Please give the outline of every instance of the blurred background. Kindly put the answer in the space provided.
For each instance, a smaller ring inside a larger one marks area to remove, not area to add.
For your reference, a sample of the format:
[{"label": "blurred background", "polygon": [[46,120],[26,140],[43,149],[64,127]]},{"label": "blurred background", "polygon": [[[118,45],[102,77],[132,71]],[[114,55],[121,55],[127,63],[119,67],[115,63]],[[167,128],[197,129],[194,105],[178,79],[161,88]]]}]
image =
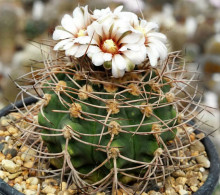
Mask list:
[{"label": "blurred background", "polygon": [[204,92],[203,103],[215,108],[208,110],[215,116],[201,114],[201,119],[209,123],[214,126],[206,129],[210,131],[216,129],[214,136],[214,140],[220,152],[219,112],[220,98],[220,0],[0,0],[0,108],[1,108],[13,101],[19,91],[13,82],[14,79],[30,71],[31,65],[38,66],[43,66],[38,62],[42,60],[40,47],[47,50],[48,48],[38,44],[44,40],[50,40],[55,26],[60,24],[60,20],[65,13],[72,13],[73,9],[78,5],[84,5],[88,4],[90,9],[99,8],[104,8],[108,6],[113,9],[119,5],[124,4],[124,10],[136,12],[141,17],[141,10],[145,19],[149,21],[154,21],[160,25],[160,31],[167,35],[169,42],[169,51],[182,50],[189,69],[197,69],[201,72],[200,77],[204,82],[200,84],[200,90]]},{"label": "blurred background", "polygon": [[[14,100],[19,91],[12,80],[30,71],[32,66],[37,67],[43,66],[39,62],[42,60],[41,49],[48,50],[48,47],[38,44],[46,40],[50,40],[55,27],[60,24],[60,20],[65,13],[71,14],[74,8],[78,5],[84,5],[88,4],[90,9],[99,8],[104,8],[108,6],[113,9],[119,5],[124,5],[124,10],[136,12],[141,18],[143,12],[144,18],[149,21],[154,21],[160,25],[160,31],[167,35],[169,42],[169,50],[174,51],[181,50],[187,63],[188,68],[200,72],[199,76],[203,81],[199,86],[199,90],[204,93],[203,103],[216,109],[208,108],[209,114],[200,113],[199,118],[211,125],[204,128],[209,132],[216,130],[211,137],[215,143],[220,155],[220,136],[219,125],[220,117],[219,113],[220,101],[220,0],[0,0],[0,109]],[[220,195],[220,190],[215,193]]]}]

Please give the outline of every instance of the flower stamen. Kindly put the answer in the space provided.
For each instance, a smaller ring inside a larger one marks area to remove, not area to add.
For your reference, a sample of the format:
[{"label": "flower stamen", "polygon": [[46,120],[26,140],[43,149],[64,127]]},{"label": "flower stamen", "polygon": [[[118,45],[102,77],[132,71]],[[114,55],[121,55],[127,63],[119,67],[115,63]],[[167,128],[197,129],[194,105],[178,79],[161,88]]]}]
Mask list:
[{"label": "flower stamen", "polygon": [[77,33],[77,37],[82,37],[87,35],[86,30],[82,29],[78,31],[80,32]]},{"label": "flower stamen", "polygon": [[106,39],[102,45],[102,50],[105,52],[114,54],[118,53],[118,47],[115,42],[111,39],[107,39],[107,41]]}]

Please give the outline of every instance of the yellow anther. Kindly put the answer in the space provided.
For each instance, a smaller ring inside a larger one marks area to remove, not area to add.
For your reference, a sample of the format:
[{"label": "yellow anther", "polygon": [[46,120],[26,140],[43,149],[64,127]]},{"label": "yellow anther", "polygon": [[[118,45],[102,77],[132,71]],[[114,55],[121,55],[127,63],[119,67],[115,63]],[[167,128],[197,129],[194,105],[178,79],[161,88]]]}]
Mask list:
[{"label": "yellow anther", "polygon": [[141,107],[141,112],[147,116],[148,117],[150,117],[152,115],[153,111],[152,105],[148,104],[148,106],[146,103],[142,103],[141,105],[145,105],[145,107]]},{"label": "yellow anther", "polygon": [[135,28],[135,29],[145,35],[146,33],[146,32],[145,28],[140,27],[142,26],[138,26],[136,27]]},{"label": "yellow anther", "polygon": [[119,111],[118,105],[119,105],[117,101],[113,100],[108,100],[106,106],[107,106],[107,110],[108,112],[111,111],[111,114],[115,114],[119,113],[120,109]]},{"label": "yellow anther", "polygon": [[77,37],[80,37],[88,35],[87,34],[86,30],[80,29],[82,30],[79,30],[78,34],[77,32]]},{"label": "yellow anther", "polygon": [[132,83],[133,84],[128,85],[129,90],[130,88],[129,93],[130,93],[135,96],[139,96],[141,92],[139,88],[136,84]]},{"label": "yellow anther", "polygon": [[78,96],[80,100],[84,100],[88,99],[89,95],[87,94],[93,92],[93,89],[91,85],[84,85],[79,91],[79,92]]},{"label": "yellow anther", "polygon": [[118,52],[118,47],[115,42],[111,39],[106,39],[108,40],[105,40],[102,46],[103,51],[105,52],[114,54]]},{"label": "yellow anther", "polygon": [[120,130],[121,130],[121,128],[119,124],[120,123],[115,122],[117,121],[112,121],[109,123],[110,127],[108,129],[109,132],[114,135],[118,135]]},{"label": "yellow anther", "polygon": [[165,94],[165,96],[168,102],[170,103],[174,102],[175,96],[175,95],[176,94],[172,93],[169,92]]},{"label": "yellow anther", "polygon": [[65,81],[59,81],[56,86],[56,90],[57,92],[62,91],[64,91],[67,85]]},{"label": "yellow anther", "polygon": [[73,103],[70,108],[69,110],[70,112],[70,116],[75,117],[73,118],[77,118],[81,116],[82,107],[81,106],[79,103]]}]

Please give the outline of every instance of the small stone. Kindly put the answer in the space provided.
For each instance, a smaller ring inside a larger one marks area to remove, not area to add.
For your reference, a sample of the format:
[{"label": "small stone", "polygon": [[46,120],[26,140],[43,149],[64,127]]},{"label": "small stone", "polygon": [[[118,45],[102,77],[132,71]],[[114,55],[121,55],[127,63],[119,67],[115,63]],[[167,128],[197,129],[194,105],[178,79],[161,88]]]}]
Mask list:
[{"label": "small stone", "polygon": [[77,192],[77,186],[75,184],[71,184],[73,185],[69,186],[68,191],[72,194],[76,194]]},{"label": "small stone", "polygon": [[7,117],[2,117],[0,120],[0,126],[6,127],[7,126],[10,124],[10,120],[8,119],[5,118]]},{"label": "small stone", "polygon": [[205,148],[201,141],[197,141],[191,145],[190,148],[191,150],[201,152],[205,151]]},{"label": "small stone", "polygon": [[192,186],[190,186],[190,189],[194,192],[196,192],[198,189],[198,187]]},{"label": "small stone", "polygon": [[22,192],[23,188],[22,187],[19,183],[15,183],[15,185],[13,187],[17,190],[21,192]]},{"label": "small stone", "polygon": [[204,133],[198,133],[200,134],[196,134],[196,138],[201,139],[202,139],[206,136],[205,135]]},{"label": "small stone", "polygon": [[58,186],[58,184],[57,180],[50,178],[51,179],[46,179],[42,184],[43,188],[49,185],[54,186]]},{"label": "small stone", "polygon": [[22,115],[20,113],[16,112],[13,112],[8,115],[11,120],[16,121],[22,118]]},{"label": "small stone", "polygon": [[64,191],[67,189],[67,183],[66,182],[62,182],[61,185],[61,190]]},{"label": "small stone", "polygon": [[13,161],[9,160],[2,160],[2,167],[6,170],[11,173],[15,173],[19,171],[20,170],[20,166],[15,164]]},{"label": "small stone", "polygon": [[6,136],[5,141],[9,142],[8,141],[9,138],[10,140],[10,135],[9,137],[10,133],[7,131],[5,131],[4,134],[5,138]]},{"label": "small stone", "polygon": [[11,127],[7,128],[8,132],[12,135],[18,132],[18,129],[16,127],[10,126]]},{"label": "small stone", "polygon": [[17,154],[17,150],[12,148],[13,149],[8,149],[4,151],[4,155],[6,156],[10,156],[12,158],[16,156]]},{"label": "small stone", "polygon": [[37,191],[28,189],[26,189],[25,191],[24,189],[24,194],[27,195],[36,195],[37,193]]},{"label": "small stone", "polygon": [[169,177],[166,179],[165,186],[167,188],[175,186],[175,179],[173,177]]},{"label": "small stone", "polygon": [[55,188],[50,185],[47,185],[46,188],[45,186],[41,192],[46,194],[50,193],[55,194],[56,190]]},{"label": "small stone", "polygon": [[10,138],[11,139],[9,135],[5,137],[5,141],[8,142],[9,142]]},{"label": "small stone", "polygon": [[188,195],[189,193],[185,190],[184,190],[182,185],[179,185],[175,187],[176,191],[180,194],[178,195]]},{"label": "small stone", "polygon": [[178,195],[173,188],[169,188],[165,190],[165,195]]},{"label": "small stone", "polygon": [[11,174],[7,177],[10,179],[13,179],[19,176],[22,172],[18,172],[16,173]]},{"label": "small stone", "polygon": [[185,177],[178,177],[176,180],[176,185],[180,185],[184,186],[187,180],[187,178]]},{"label": "small stone", "polygon": [[174,172],[172,174],[173,177],[185,177],[186,176],[185,172],[181,170],[178,170]]},{"label": "small stone", "polygon": [[30,185],[29,187],[28,185],[28,189],[33,190],[37,190],[38,189],[38,185]]},{"label": "small stone", "polygon": [[23,181],[23,177],[21,176],[16,178],[15,178],[14,182],[19,184]]},{"label": "small stone", "polygon": [[22,164],[23,166],[23,161],[19,159],[17,159],[13,161],[16,163],[16,164],[21,166]]},{"label": "small stone", "polygon": [[8,183],[9,179],[6,177],[3,181],[7,183]]},{"label": "small stone", "polygon": [[204,174],[201,181],[204,182],[206,181],[208,177],[208,173],[204,172],[206,173]]},{"label": "small stone", "polygon": [[199,182],[198,178],[197,177],[197,176],[193,177],[188,178],[186,183],[188,184],[186,185],[193,186],[198,186]]},{"label": "small stone", "polygon": [[5,155],[1,153],[0,154],[0,162],[5,159]]},{"label": "small stone", "polygon": [[34,164],[34,162],[32,161],[27,161],[29,162],[25,162],[23,166],[27,168],[32,168]]},{"label": "small stone", "polygon": [[0,136],[4,136],[5,134],[6,133],[2,130],[0,130]]},{"label": "small stone", "polygon": [[66,191],[61,191],[57,194],[60,195],[71,195],[71,193],[69,191],[65,190]]},{"label": "small stone", "polygon": [[25,189],[23,190],[27,189],[27,186],[25,181],[22,181],[21,184],[22,189]]},{"label": "small stone", "polygon": [[26,182],[26,183],[31,185],[35,185],[39,184],[39,179],[36,177],[31,177],[27,179]]},{"label": "small stone", "polygon": [[199,170],[201,173],[205,172],[205,170],[202,166]]},{"label": "small stone", "polygon": [[196,161],[204,167],[206,168],[210,168],[210,162],[206,156],[202,155],[201,156],[197,156],[196,159]]},{"label": "small stone", "polygon": [[5,179],[7,176],[6,172],[1,170],[0,171],[0,177],[1,179]]},{"label": "small stone", "polygon": [[[28,172],[28,170],[24,170],[22,173],[23,177],[25,180],[28,179],[29,170]],[[25,182],[25,184],[26,184],[26,183]]]},{"label": "small stone", "polygon": [[163,195],[159,192],[153,191],[150,191],[149,190],[148,195]]},{"label": "small stone", "polygon": [[[24,147],[21,149],[21,152],[23,152],[21,156],[21,160],[25,161],[26,162],[30,161],[34,156],[35,154],[36,156],[36,152],[34,150],[27,148],[23,149]],[[23,151],[24,150],[26,151]]]}]

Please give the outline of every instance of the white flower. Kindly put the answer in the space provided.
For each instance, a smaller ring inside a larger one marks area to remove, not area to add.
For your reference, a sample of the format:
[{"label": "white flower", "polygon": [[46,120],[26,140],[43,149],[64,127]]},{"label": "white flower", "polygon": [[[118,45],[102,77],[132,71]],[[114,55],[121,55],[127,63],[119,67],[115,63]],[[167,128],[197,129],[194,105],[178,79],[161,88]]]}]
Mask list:
[{"label": "white flower", "polygon": [[103,21],[106,19],[113,19],[118,16],[116,15],[119,13],[120,13],[123,8],[123,6],[117,6],[119,7],[115,8],[116,9],[112,12],[108,6],[108,8],[99,10],[97,9],[93,11],[93,18],[95,18],[98,22]]},{"label": "white flower", "polygon": [[144,35],[145,39],[145,43],[147,54],[149,58],[151,66],[156,66],[159,58],[163,61],[164,60],[167,58],[167,49],[166,45],[167,39],[165,35],[156,31],[159,29],[157,24],[152,22],[148,22],[145,20],[141,20],[133,18],[134,20],[129,21],[135,30],[140,32]]},{"label": "white flower", "polygon": [[92,17],[89,13],[88,10],[88,6],[84,6],[86,7],[77,7],[73,12],[73,17],[67,14],[62,18],[61,22],[62,26],[57,26],[53,34],[53,39],[56,40],[62,40],[54,46],[54,50],[65,50],[65,53],[67,56],[72,55],[70,56],[80,57],[84,55],[85,54],[88,47],[88,43],[89,43],[91,39],[87,36],[87,28],[92,22]]},{"label": "white flower", "polygon": [[131,12],[122,12],[123,6],[117,6],[119,7],[115,8],[113,12],[111,11],[109,7],[105,9],[98,10],[94,10],[93,14],[93,18],[95,18],[98,23],[108,23],[113,24],[120,25],[120,28],[122,28],[126,31],[131,29],[130,21],[138,18],[137,15]]},{"label": "white flower", "polygon": [[92,44],[89,48],[88,52],[88,56],[92,59],[93,64],[96,66],[104,65],[105,68],[111,68],[113,76],[117,78],[124,75],[125,71],[129,71],[133,70],[136,64],[143,62],[146,57],[146,52],[144,42],[144,37],[141,33],[137,33],[133,31],[126,31],[119,27],[120,25],[119,23],[115,24],[107,23],[105,22],[101,24],[95,21],[87,29],[89,37],[93,37]]}]

